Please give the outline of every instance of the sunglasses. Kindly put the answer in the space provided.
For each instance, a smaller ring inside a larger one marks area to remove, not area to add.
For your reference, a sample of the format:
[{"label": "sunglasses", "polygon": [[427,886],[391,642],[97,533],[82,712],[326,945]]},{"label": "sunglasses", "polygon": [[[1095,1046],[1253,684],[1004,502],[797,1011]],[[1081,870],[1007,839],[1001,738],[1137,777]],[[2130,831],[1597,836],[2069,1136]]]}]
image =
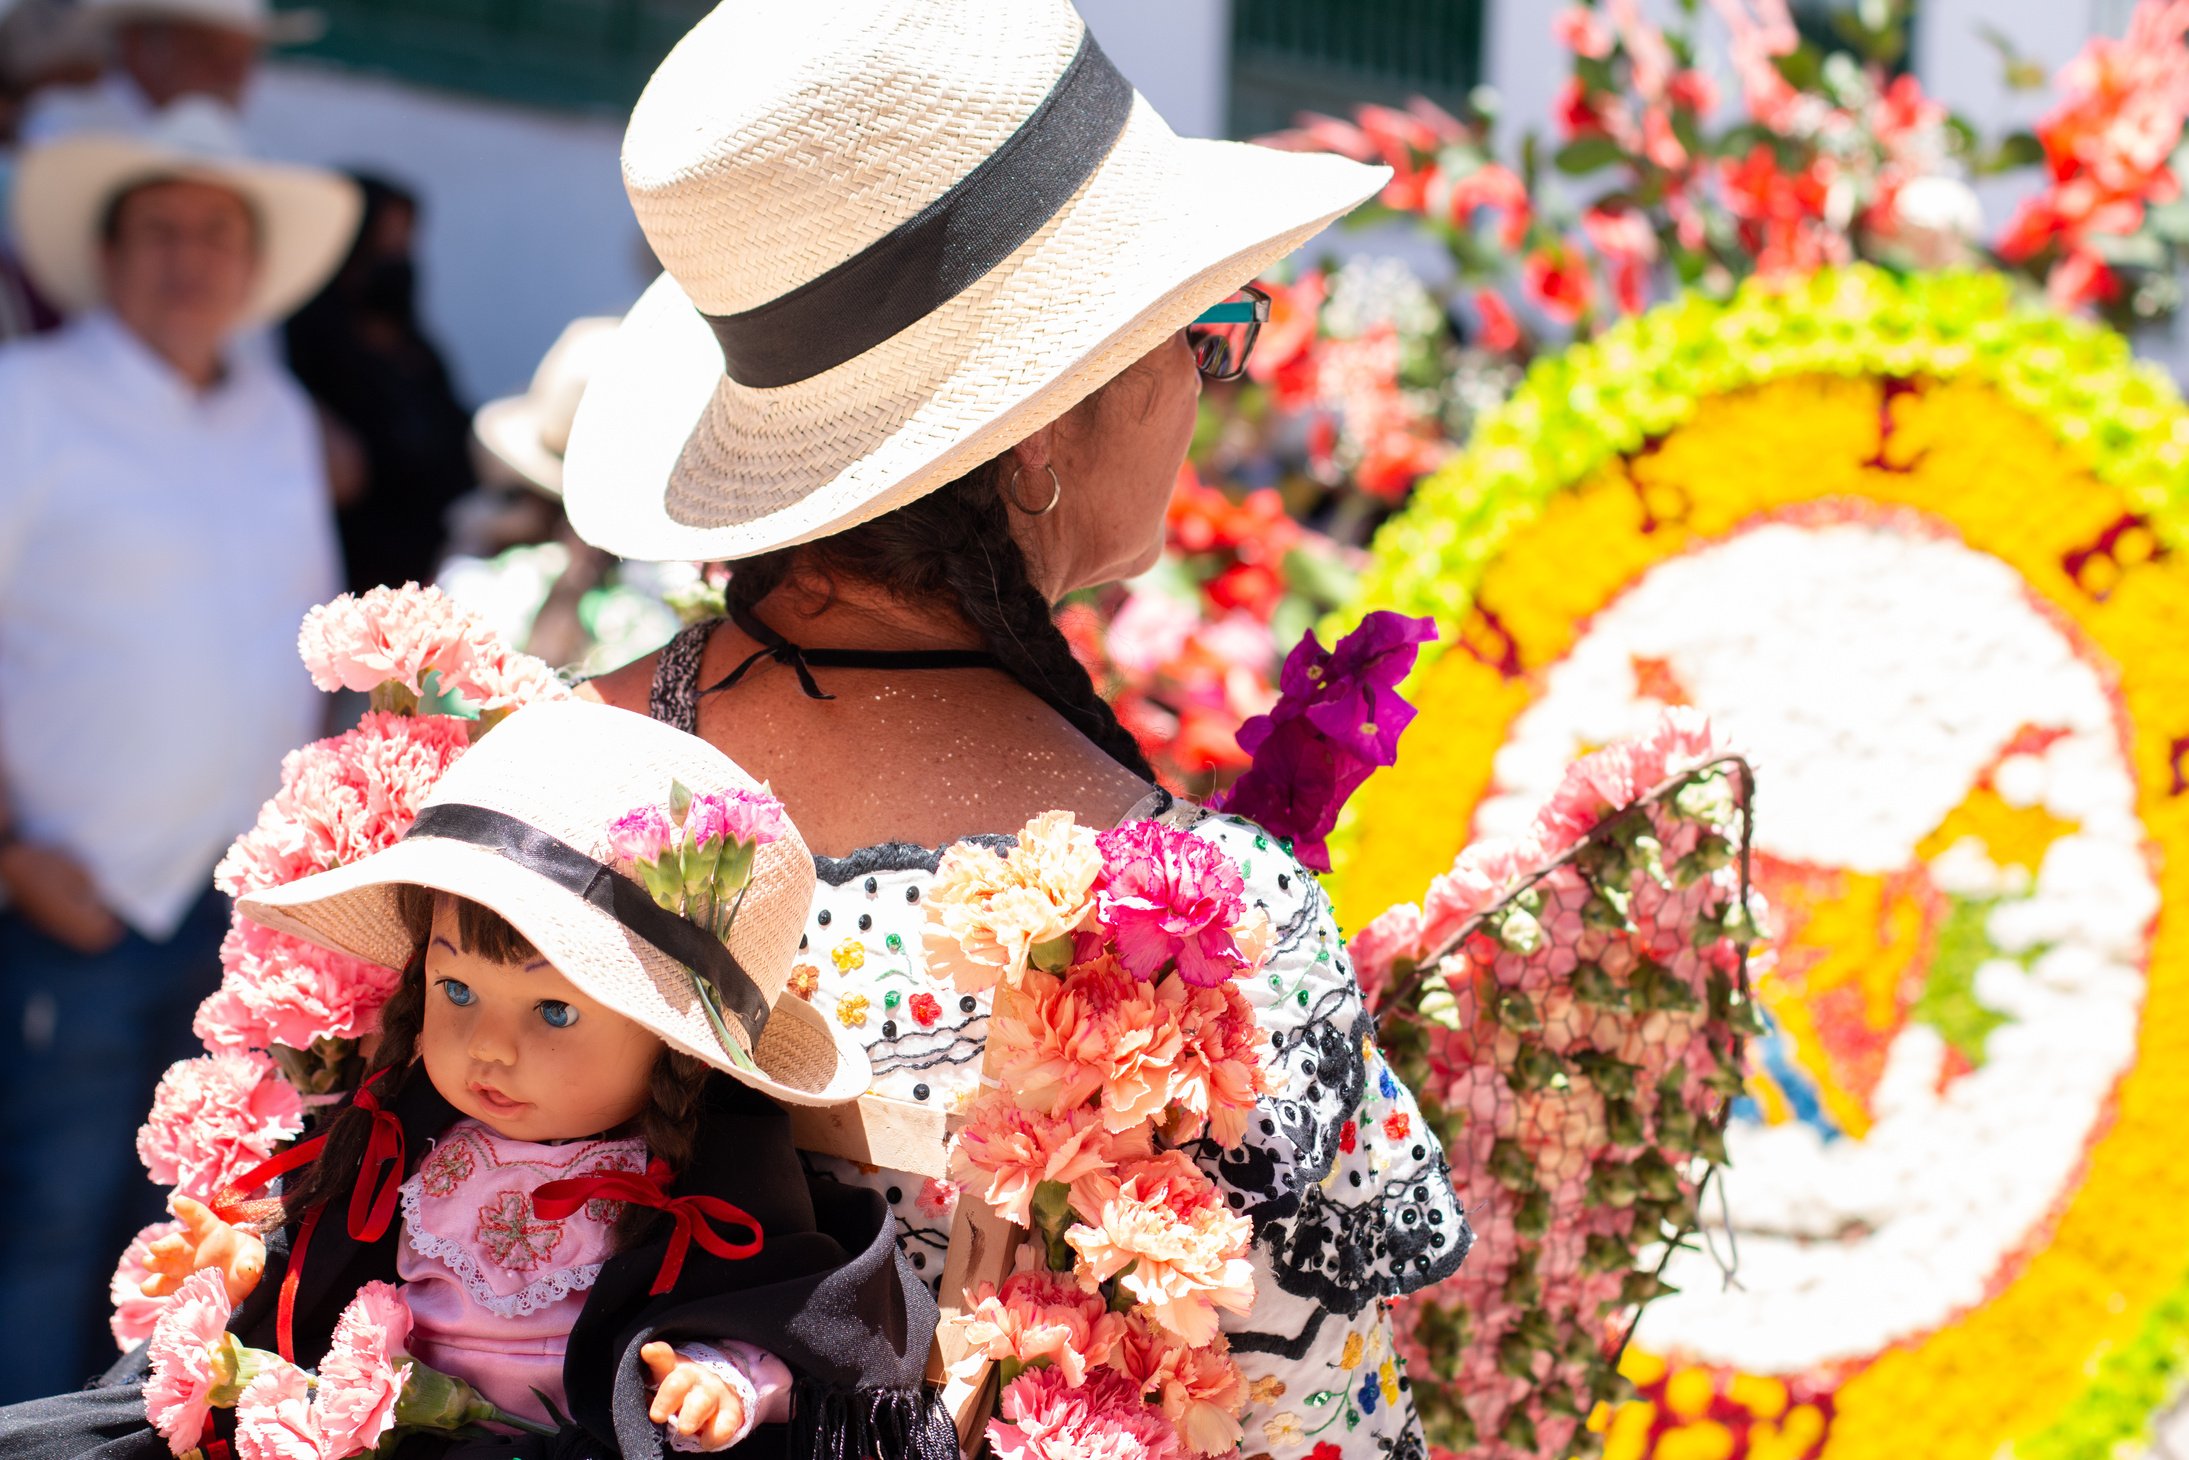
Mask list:
[{"label": "sunglasses", "polygon": [[1226,382],[1241,378],[1261,326],[1270,318],[1271,298],[1266,292],[1250,285],[1204,311],[1185,327],[1199,373],[1209,381]]}]

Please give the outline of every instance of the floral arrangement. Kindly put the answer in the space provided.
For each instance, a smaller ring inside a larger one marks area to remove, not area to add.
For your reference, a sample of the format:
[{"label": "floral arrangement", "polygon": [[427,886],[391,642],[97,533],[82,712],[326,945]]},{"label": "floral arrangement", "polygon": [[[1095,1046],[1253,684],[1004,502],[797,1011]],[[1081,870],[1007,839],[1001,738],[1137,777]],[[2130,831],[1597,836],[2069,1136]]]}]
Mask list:
[{"label": "floral arrangement", "polygon": [[[1597,1414],[1609,1457],[2082,1456],[2136,1442],[2189,1379],[2189,1183],[2170,1156],[2186,1055],[2171,1009],[2187,984],[2189,738],[2178,724],[2189,418],[2171,384],[2112,331],[2059,316],[1994,273],[1893,276],[1862,266],[1744,284],[1725,302],[1687,296],[1536,364],[1524,386],[1378,538],[1360,606],[1436,614],[1441,634],[1402,691],[1420,708],[1405,758],[1367,782],[1332,840],[1334,895],[1349,922],[1414,896],[1477,837],[1526,835],[1576,754],[1652,730],[1670,706],[1708,711],[1771,770],[1753,865],[1775,927],[1759,976],[1749,1078],[1725,1131],[1724,1209],[1712,1197],[1698,1251],[1674,1251],[1620,1366],[1636,1393]],[[1487,1214],[1483,1244],[1457,1283],[1481,1281],[1501,1243]],[[1414,1331],[1435,1353],[1448,1343],[1439,1294]],[[1464,1053],[1455,1033],[1437,1032],[1405,1057]],[[1387,924],[1362,931],[1356,956],[1374,967]],[[1417,1364],[1417,1399],[1439,1406]]]},{"label": "floral arrangement", "polygon": [[215,1407],[235,1411],[234,1450],[240,1460],[339,1460],[371,1453],[402,1429],[454,1432],[487,1422],[545,1435],[549,1428],[499,1410],[468,1384],[421,1365],[405,1352],[411,1316],[396,1286],[381,1281],[366,1284],[338,1318],[325,1356],[314,1374],[278,1356],[242,1345],[226,1328],[233,1309],[220,1273],[206,1269],[184,1282],[150,1338],[145,1394],[148,1417],[177,1456],[197,1452]]},{"label": "floral arrangement", "polygon": [[999,1456],[1047,1460],[1098,1452],[1126,1457],[1229,1454],[1239,1445],[1246,1388],[1217,1327],[1221,1312],[1245,1313],[1252,1303],[1251,1222],[1228,1211],[1210,1177],[1179,1145],[1201,1139],[1233,1147],[1268,1083],[1261,1064],[1263,1037],[1237,982],[1262,966],[1271,930],[1244,907],[1240,872],[1213,844],[1157,821],[1134,822],[1096,835],[1059,811],[1030,821],[1009,853],[963,843],[947,851],[927,901],[929,962],[967,992],[996,991],[987,1058],[992,1077],[967,1112],[953,1158],[959,1175],[1004,1219],[1030,1232],[1017,1271],[968,1295],[958,1335],[968,1350],[961,1378],[1000,1364],[1003,1395],[988,1441]]},{"label": "floral arrangement", "polygon": [[[725,942],[749,885],[757,849],[782,837],[789,823],[781,803],[763,787],[756,791],[738,787],[697,795],[678,781],[671,786],[667,805],[645,805],[628,811],[609,828],[608,842],[619,859],[628,863],[657,905],[691,921]],[[722,1012],[720,991],[697,969],[687,969],[712,1029],[726,1052],[751,1068],[743,1043],[731,1035]]]},{"label": "floral arrangement", "polygon": [[[368,693],[374,705],[351,730],[293,751],[284,761],[280,788],[218,865],[215,883],[232,897],[272,887],[370,855],[402,838],[431,787],[481,733],[522,703],[569,693],[541,662],[507,651],[480,621],[435,589],[409,586],[341,597],[308,613],[300,633],[299,651],[316,685]],[[268,930],[238,915],[222,946],[222,986],[201,1005],[193,1027],[209,1052],[171,1067],[160,1083],[137,1146],[151,1179],[203,1204],[303,1133],[309,1114],[355,1088],[363,1066],[360,1050],[397,978],[392,972]],[[115,1338],[125,1350],[146,1339],[180,1300],[179,1290],[152,1297],[153,1249],[180,1229],[170,1221],[141,1232],[122,1257],[113,1282]]]},{"label": "floral arrangement", "polygon": [[1473,1259],[1451,1280],[1403,1305],[1402,1336],[1431,1443],[1495,1460],[1574,1454],[1586,1418],[1622,1393],[1615,1369],[1626,1316],[1664,1290],[1648,1253],[1692,1231],[1703,1173],[1723,1159],[1722,1122],[1741,1085],[1745,1036],[1757,1031],[1744,963],[1753,924],[1746,880],[1748,774],[1692,712],[1674,711],[1646,738],[1616,744],[1575,761],[1518,840],[1477,842],[1431,882],[1422,904],[1393,907],[1352,940],[1356,970],[1385,1013],[1404,1017],[1419,996],[1420,1019],[1408,1028],[1386,1018],[1388,1058],[1415,1086],[1426,1118],[1446,1142],[1479,1236]]}]

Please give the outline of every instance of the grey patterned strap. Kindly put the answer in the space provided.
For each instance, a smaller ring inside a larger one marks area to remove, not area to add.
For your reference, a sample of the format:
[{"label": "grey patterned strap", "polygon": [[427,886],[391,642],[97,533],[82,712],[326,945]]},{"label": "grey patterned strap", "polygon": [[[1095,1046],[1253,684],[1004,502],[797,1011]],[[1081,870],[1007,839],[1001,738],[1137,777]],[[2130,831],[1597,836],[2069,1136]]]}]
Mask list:
[{"label": "grey patterned strap", "polygon": [[722,620],[714,619],[687,627],[679,633],[660,651],[649,695],[648,712],[651,717],[690,734],[697,734],[698,680],[705,651],[713,630]]}]

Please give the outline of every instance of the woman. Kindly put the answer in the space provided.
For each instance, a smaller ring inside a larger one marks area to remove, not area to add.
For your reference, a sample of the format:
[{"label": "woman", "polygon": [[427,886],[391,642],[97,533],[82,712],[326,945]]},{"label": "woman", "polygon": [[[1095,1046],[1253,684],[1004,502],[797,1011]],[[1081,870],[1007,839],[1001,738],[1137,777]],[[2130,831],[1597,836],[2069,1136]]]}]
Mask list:
[{"label": "woman", "polygon": [[[1106,62],[1067,0],[870,0],[862,5],[722,6],[681,43],[649,84],[625,141],[626,180],[649,239],[669,270],[623,324],[584,399],[566,460],[566,506],[582,537],[623,556],[737,560],[728,620],[687,631],[660,654],[593,683],[590,693],[695,730],[774,785],[815,850],[823,877],[795,986],[866,1041],[882,1094],[948,1103],[977,1078],[987,1006],[924,974],[920,901],[943,848],[1063,807],[1093,826],[1161,814],[1226,848],[1279,932],[1278,952],[1250,995],[1272,1038],[1273,1095],[1241,1149],[1210,1161],[1235,1208],[1257,1219],[1253,1313],[1226,1325],[1252,1393],[1246,1449],[1277,1458],[1420,1454],[1420,1431],[1391,1349],[1383,1302],[1456,1271],[1469,1237],[1440,1152],[1379,1057],[1327,900],[1297,862],[1251,825],[1171,802],[1055,627],[1050,606],[1066,592],[1142,572],[1157,559],[1169,492],[1192,435],[1201,374],[1236,374],[1252,327],[1194,321],[1383,183],[1387,173],[1339,159],[1176,138]],[[948,1194],[881,1172],[916,1265],[938,1277]]]}]

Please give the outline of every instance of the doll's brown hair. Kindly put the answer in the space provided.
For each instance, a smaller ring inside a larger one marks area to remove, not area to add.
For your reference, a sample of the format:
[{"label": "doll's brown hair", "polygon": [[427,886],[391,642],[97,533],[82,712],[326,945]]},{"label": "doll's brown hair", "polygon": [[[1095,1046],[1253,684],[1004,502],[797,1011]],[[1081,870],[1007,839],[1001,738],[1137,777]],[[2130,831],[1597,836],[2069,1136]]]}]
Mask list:
[{"label": "doll's brown hair", "polygon": [[[377,1046],[364,1074],[368,1080],[386,1071],[378,1088],[384,1102],[414,1074],[426,1003],[423,948],[440,898],[453,903],[459,942],[465,951],[503,965],[526,963],[541,956],[532,943],[499,913],[468,899],[408,884],[398,890],[403,916],[415,933],[420,948],[380,1012]],[[679,1175],[691,1159],[696,1110],[712,1070],[697,1058],[665,1046],[651,1071],[649,1103],[634,1123],[651,1157],[665,1162]],[[370,1114],[352,1105],[333,1118],[320,1159],[300,1172],[282,1198],[285,1218],[293,1222],[307,1210],[335,1199],[357,1174],[370,1131]],[[630,1247],[662,1215],[654,1209],[626,1202],[612,1230],[617,1248]]]}]

